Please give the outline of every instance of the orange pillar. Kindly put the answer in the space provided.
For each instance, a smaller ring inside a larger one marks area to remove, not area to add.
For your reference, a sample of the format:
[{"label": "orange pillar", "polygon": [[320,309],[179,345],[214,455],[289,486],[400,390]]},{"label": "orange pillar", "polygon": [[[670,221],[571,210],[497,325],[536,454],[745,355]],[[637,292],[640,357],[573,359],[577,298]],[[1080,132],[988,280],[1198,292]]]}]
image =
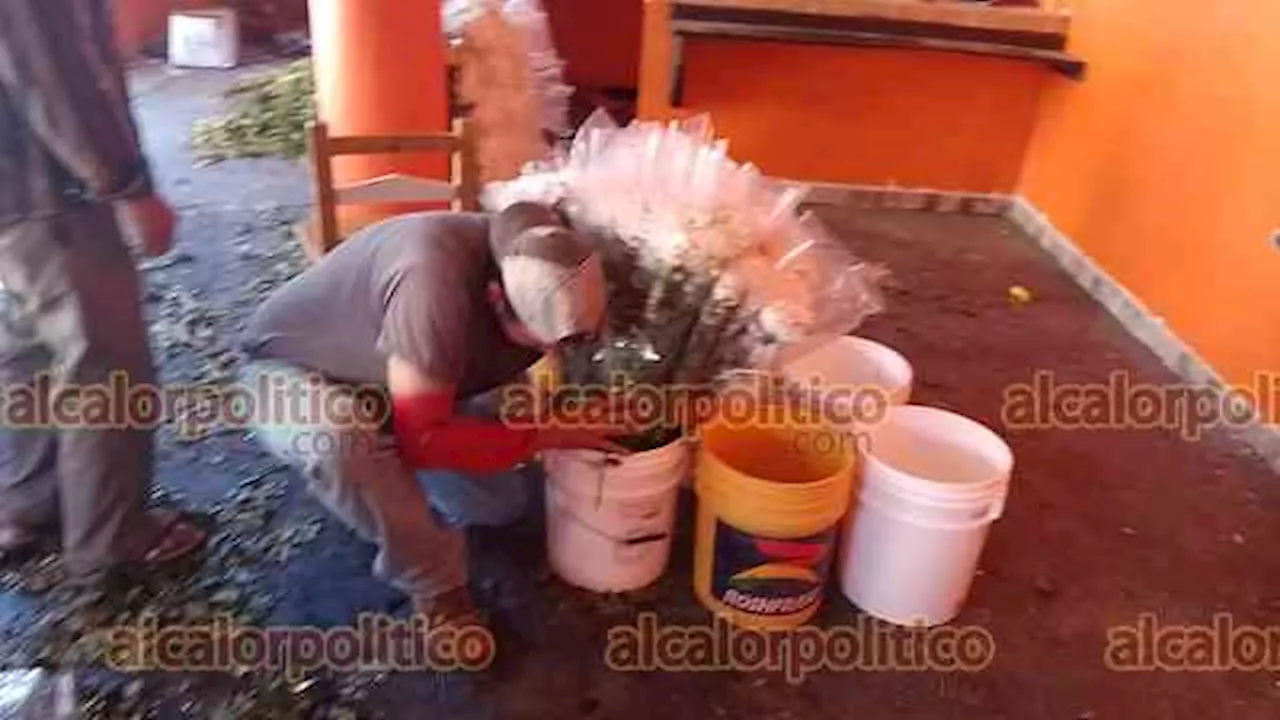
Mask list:
[{"label": "orange pillar", "polygon": [[[310,19],[318,114],[333,135],[367,134],[371,135],[439,133],[448,129],[445,49],[439,0],[309,0]],[[334,182],[341,184],[397,172],[422,177],[448,179],[450,162],[444,154],[403,154],[384,156],[356,156],[336,158],[334,165]],[[339,229],[343,234],[391,215],[422,207],[401,205],[339,206]]]},{"label": "orange pillar", "polygon": [[672,83],[672,63],[674,51],[671,32],[672,14],[669,0],[644,0],[637,106],[638,117],[645,120],[666,120],[671,113],[670,98]]}]

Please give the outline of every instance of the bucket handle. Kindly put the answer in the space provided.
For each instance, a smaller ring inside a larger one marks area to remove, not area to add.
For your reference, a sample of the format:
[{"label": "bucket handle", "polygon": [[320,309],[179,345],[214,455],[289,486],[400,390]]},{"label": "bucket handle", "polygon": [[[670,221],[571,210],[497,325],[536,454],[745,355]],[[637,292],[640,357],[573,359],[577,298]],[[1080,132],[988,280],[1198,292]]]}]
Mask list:
[{"label": "bucket handle", "polygon": [[[999,493],[990,499],[990,505],[987,513],[984,517],[984,521],[989,522],[993,522],[1001,518],[1006,507],[1010,484],[1007,480],[1001,484]],[[919,504],[937,507],[946,507],[948,503],[935,501],[930,499],[918,498],[913,498],[912,501]],[[855,493],[858,493],[857,488],[854,489]]]},{"label": "bucket handle", "polygon": [[991,508],[987,518],[987,522],[993,522],[999,519],[1003,516],[1006,506],[1010,483],[1007,480],[1002,486],[999,495],[993,499]]},{"label": "bucket handle", "polygon": [[[1006,505],[1009,484],[1005,483],[1001,490],[1000,494],[992,499],[986,513],[979,519],[975,519],[969,523],[950,525],[945,525],[930,523],[929,526],[944,529],[958,529],[972,525],[989,524],[994,522],[1003,516]],[[859,493],[856,502],[877,506],[882,510],[900,519],[918,524],[918,522],[886,507],[880,501],[873,499],[869,500]],[[928,503],[927,501],[923,504],[932,504],[936,506],[936,503]]]}]

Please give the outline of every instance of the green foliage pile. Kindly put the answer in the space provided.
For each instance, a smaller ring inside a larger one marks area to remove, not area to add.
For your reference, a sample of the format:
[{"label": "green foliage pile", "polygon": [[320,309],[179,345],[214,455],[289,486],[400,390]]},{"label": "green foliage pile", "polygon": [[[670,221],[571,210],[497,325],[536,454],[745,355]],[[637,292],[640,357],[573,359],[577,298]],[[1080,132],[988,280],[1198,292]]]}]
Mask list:
[{"label": "green foliage pile", "polygon": [[234,158],[277,156],[292,159],[303,157],[306,151],[306,125],[315,117],[313,72],[310,58],[296,61],[271,72],[239,82],[226,92],[226,98],[232,103],[233,111],[223,116],[199,121],[193,126],[192,147],[198,160],[208,163]]}]

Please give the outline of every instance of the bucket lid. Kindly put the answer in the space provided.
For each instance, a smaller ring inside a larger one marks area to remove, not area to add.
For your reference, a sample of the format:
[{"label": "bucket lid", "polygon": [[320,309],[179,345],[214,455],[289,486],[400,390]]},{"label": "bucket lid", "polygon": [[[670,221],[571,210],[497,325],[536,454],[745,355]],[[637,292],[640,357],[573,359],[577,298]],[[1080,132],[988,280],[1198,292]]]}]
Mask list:
[{"label": "bucket lid", "polygon": [[790,381],[805,384],[816,383],[819,389],[831,390],[837,388],[851,391],[870,390],[883,392],[890,405],[910,388],[914,378],[913,366],[901,354],[889,347],[868,339],[852,336],[836,338],[813,351],[784,359],[783,372]]},{"label": "bucket lid", "polygon": [[884,422],[868,428],[868,439],[864,459],[864,482],[892,485],[898,493],[957,499],[988,496],[998,492],[1009,480],[1013,465],[1012,452],[1002,438],[982,424],[955,413],[936,408],[912,405],[892,409]]}]

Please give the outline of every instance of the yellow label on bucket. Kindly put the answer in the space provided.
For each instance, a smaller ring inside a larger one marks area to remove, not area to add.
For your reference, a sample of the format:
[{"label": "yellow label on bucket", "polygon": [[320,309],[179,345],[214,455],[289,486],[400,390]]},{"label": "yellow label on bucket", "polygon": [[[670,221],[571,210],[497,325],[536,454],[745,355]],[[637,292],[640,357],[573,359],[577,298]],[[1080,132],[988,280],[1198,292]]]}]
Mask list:
[{"label": "yellow label on bucket", "polygon": [[769,617],[791,616],[808,610],[820,602],[832,562],[836,526],[811,536],[781,540],[754,536],[717,519],[715,527],[711,591],[714,597],[728,608],[753,615]]}]

